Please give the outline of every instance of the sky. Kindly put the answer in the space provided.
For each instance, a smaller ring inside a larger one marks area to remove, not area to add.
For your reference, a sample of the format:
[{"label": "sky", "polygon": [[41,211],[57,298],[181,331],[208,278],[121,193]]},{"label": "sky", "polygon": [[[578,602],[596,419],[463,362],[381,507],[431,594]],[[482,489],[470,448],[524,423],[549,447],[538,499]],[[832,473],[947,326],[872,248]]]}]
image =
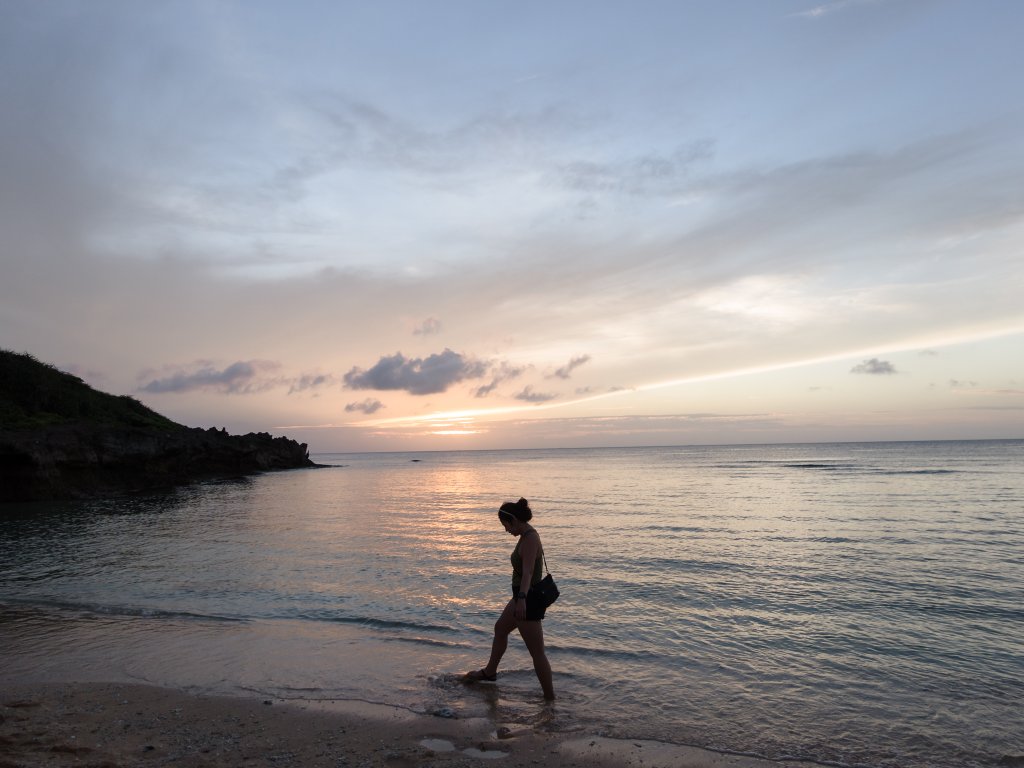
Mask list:
[{"label": "sky", "polygon": [[1024,45],[1024,3],[995,0],[767,0],[496,3],[485,0],[419,2],[0,0],[0,347],[32,354],[109,393],[128,394],[184,425],[288,435],[322,452],[1024,437]]}]

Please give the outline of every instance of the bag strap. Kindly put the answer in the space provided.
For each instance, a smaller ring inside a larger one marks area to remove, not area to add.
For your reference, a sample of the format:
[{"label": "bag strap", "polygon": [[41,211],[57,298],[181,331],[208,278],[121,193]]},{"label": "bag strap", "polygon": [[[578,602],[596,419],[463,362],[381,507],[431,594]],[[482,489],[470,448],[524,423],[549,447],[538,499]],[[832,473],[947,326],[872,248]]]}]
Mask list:
[{"label": "bag strap", "polygon": [[[546,560],[546,555],[544,551],[543,545],[541,545],[541,551],[544,568],[546,574],[550,575],[550,571],[547,565]],[[533,533],[536,533],[535,528]],[[539,538],[539,533],[538,536]]]}]

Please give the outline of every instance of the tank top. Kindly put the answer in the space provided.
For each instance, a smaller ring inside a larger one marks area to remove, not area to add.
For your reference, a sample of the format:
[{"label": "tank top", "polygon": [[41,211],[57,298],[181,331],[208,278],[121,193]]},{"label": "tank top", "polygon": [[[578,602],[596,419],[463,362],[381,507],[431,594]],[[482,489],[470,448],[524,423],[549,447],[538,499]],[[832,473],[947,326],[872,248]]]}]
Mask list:
[{"label": "tank top", "polygon": [[[518,592],[522,583],[522,573],[523,565],[520,547],[523,538],[521,535],[511,555],[511,562],[513,570],[512,586],[514,591]],[[543,548],[541,544],[538,550],[534,563],[533,573],[530,585],[536,584],[543,579]]]}]

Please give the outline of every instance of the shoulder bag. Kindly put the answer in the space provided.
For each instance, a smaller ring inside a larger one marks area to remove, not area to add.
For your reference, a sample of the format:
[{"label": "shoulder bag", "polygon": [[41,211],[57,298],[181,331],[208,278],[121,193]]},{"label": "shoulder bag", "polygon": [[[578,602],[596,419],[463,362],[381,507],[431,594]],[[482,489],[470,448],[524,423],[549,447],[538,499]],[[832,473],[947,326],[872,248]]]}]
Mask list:
[{"label": "shoulder bag", "polygon": [[557,600],[560,595],[560,592],[553,578],[548,570],[545,556],[542,549],[542,555],[546,576],[540,581],[530,587],[529,594],[533,596],[535,600],[547,608]]}]

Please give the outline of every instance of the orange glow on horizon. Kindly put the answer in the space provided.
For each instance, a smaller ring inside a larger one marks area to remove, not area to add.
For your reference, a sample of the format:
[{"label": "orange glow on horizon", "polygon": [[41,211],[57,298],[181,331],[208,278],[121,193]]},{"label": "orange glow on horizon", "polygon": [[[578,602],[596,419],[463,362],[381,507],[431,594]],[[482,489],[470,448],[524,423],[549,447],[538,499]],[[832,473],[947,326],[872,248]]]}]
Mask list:
[{"label": "orange glow on horizon", "polygon": [[388,431],[422,424],[427,427],[451,427],[451,429],[437,429],[419,434],[456,435],[478,434],[481,430],[471,430],[464,427],[477,426],[477,419],[491,419],[513,414],[536,413],[626,395],[680,386],[728,379],[851,359],[867,355],[876,355],[925,348],[936,348],[1024,333],[1024,324],[996,329],[965,330],[956,335],[946,334],[941,337],[927,336],[889,344],[798,360],[792,360],[672,379],[612,390],[566,401],[437,412],[430,414],[394,417],[341,424],[297,425],[279,426],[275,429],[375,428]]}]

